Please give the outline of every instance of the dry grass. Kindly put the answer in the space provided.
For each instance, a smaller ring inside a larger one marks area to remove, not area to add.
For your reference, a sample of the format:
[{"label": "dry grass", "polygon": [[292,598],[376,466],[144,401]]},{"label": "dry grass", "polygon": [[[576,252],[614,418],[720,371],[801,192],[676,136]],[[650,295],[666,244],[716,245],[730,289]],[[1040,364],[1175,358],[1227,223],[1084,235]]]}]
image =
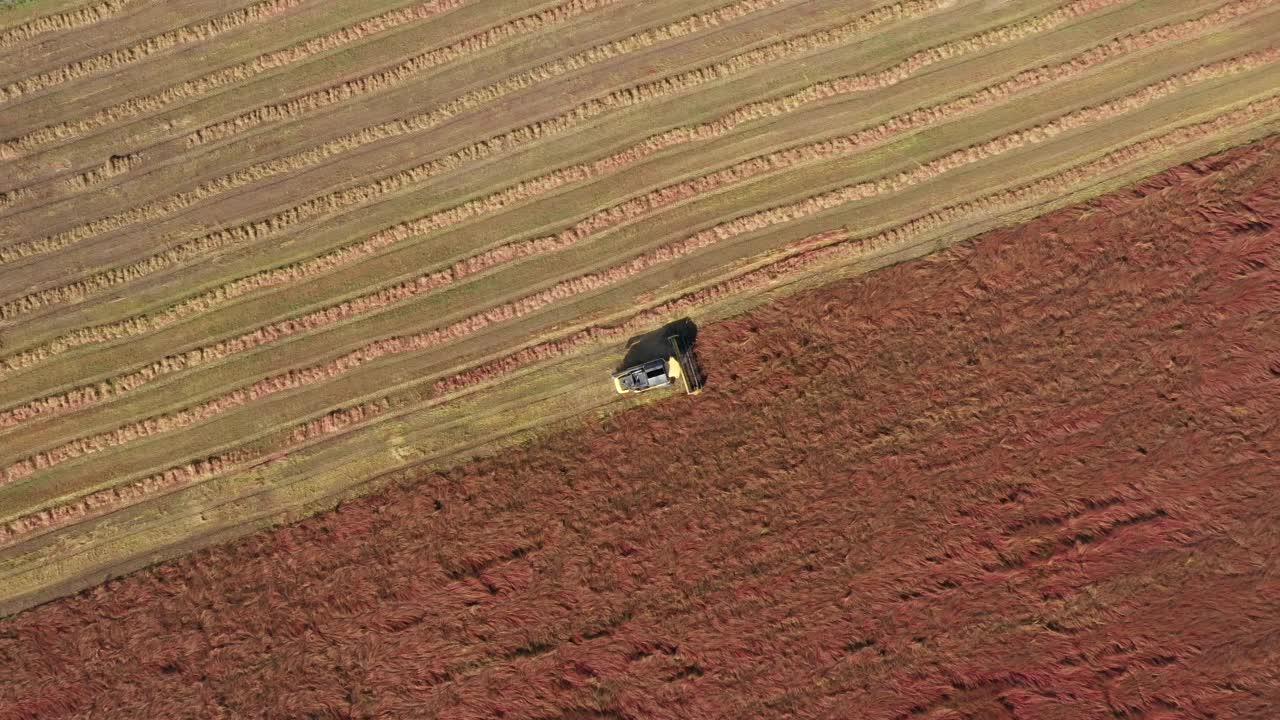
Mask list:
[{"label": "dry grass", "polygon": [[[423,333],[379,339],[326,362],[270,376],[193,406],[159,416],[143,418],[103,433],[83,437],[37,453],[0,471],[0,484],[11,482],[60,463],[143,438],[193,425],[267,396],[324,382],[386,357],[433,348],[583,294],[597,291],[716,244],[858,201],[897,192],[965,166],[1033,144],[1047,141],[1068,130],[1104,121],[1196,83],[1246,71],[1280,60],[1280,47],[1202,67],[1145,87],[1135,93],[946,155],[899,174],[841,188],[723,222],[684,239],[670,243],[600,271],[561,281],[550,287],[488,309],[451,324]],[[773,157],[759,158],[686,183],[685,187],[667,187],[639,200],[638,206],[646,208],[716,190],[722,184],[742,181],[763,169],[778,170],[791,164],[827,157],[840,142],[843,138],[780,152]],[[154,378],[195,364],[182,356],[168,359],[127,376],[0,414],[0,427],[15,425],[50,410],[66,412],[131,391]],[[1221,121],[1229,125],[1268,114],[1280,106],[1280,95]],[[209,354],[227,356],[252,341],[212,349]],[[1156,147],[1178,144],[1182,136],[1148,141]],[[1206,129],[1218,129],[1217,122],[1203,124],[1191,137],[1203,136]],[[198,351],[189,356],[197,362],[204,356]],[[436,387],[451,387],[449,380],[442,380]],[[429,286],[438,280],[430,276],[423,281]],[[626,216],[626,209],[605,216]]]}]

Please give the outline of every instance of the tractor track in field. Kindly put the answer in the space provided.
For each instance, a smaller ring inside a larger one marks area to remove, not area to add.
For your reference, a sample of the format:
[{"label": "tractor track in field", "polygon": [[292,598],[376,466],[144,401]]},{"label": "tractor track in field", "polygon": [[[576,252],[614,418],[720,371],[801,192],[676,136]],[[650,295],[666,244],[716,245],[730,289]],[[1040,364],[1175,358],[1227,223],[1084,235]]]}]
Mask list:
[{"label": "tractor track in field", "polygon": [[[49,416],[71,412],[112,400],[168,376],[389,307],[522,259],[559,251],[680,202],[807,162],[847,156],[916,129],[986,107],[1047,84],[1075,77],[1128,52],[1150,49],[1159,42],[1184,35],[1174,29],[1205,26],[1199,19],[1123,37],[1086,51],[1063,62],[1024,71],[1014,77],[941,104],[916,110],[858,132],[783,149],[662,188],[599,211],[552,235],[508,243],[361,296],[258,327],[232,338],[172,354],[127,373],[0,410],[0,430]],[[557,178],[592,177],[611,170],[618,158],[631,158],[653,148],[665,149],[670,143],[652,139],[607,158],[562,169],[480,199],[413,221],[404,233],[420,234],[444,228],[475,216],[473,208],[494,209],[514,203],[519,195],[541,192]],[[862,75],[821,83],[790,95],[746,106],[692,130],[682,127],[655,138],[700,138],[722,136],[746,119],[783,112],[800,104],[799,98],[826,98],[838,93],[883,86],[906,74],[910,60],[873,76]],[[1235,61],[1227,61],[1188,76],[1204,78],[1229,69],[1250,68],[1275,59],[1276,52],[1263,51]],[[55,343],[0,360],[8,370],[31,366],[43,348],[43,360],[54,356]],[[1172,85],[1163,85],[1153,92],[1167,92]]]},{"label": "tractor track in field", "polygon": [[[1021,186],[944,208],[870,237],[859,237],[849,227],[823,232],[788,245],[782,257],[748,269],[715,284],[655,305],[613,324],[591,326],[555,340],[539,342],[499,358],[433,381],[434,391],[445,396],[522,370],[530,365],[573,354],[590,345],[627,336],[664,317],[710,303],[749,288],[757,288],[851,254],[906,247],[915,238],[971,217],[981,217],[1009,211],[1114,172],[1136,161],[1280,113],[1280,95],[1273,95],[1204,121],[1183,126],[1156,137],[1126,145],[1099,158]],[[250,465],[273,452],[291,450],[335,432],[347,432],[370,417],[397,406],[393,398],[379,398],[335,411],[274,435],[285,441],[265,441],[273,450],[240,449],[185,463],[136,481],[97,491],[9,521],[2,531],[4,545],[19,542],[21,538],[92,515],[100,515],[139,501],[144,497]],[[127,434],[118,429],[93,442],[79,441],[63,446],[62,456],[36,461],[36,455],[6,468],[7,483],[23,478],[51,464],[94,451],[95,443],[128,442]],[[951,167],[962,158],[978,157],[970,148],[934,161],[936,168]],[[129,426],[140,433],[162,432],[159,417]],[[1055,130],[1022,131],[1023,142],[1030,142]],[[1006,138],[984,144],[990,147],[1006,147],[1014,141]],[[1126,102],[1118,99],[1108,105],[1121,108]],[[296,447],[288,447],[290,437],[299,441]],[[1170,80],[1147,87],[1156,88],[1169,84]],[[739,228],[751,227],[750,221],[737,224]],[[712,233],[703,241],[714,242]]]}]

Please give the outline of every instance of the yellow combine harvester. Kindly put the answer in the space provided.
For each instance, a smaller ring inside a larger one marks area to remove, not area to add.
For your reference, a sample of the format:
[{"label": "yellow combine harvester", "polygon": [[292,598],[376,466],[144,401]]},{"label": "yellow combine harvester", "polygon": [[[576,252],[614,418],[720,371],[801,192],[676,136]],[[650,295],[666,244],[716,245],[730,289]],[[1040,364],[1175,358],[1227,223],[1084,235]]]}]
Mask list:
[{"label": "yellow combine harvester", "polygon": [[672,334],[666,338],[668,352],[665,358],[655,358],[614,373],[613,380],[616,391],[622,395],[635,394],[671,385],[679,381],[685,392],[691,395],[698,394],[702,388],[702,379],[690,349],[683,344],[679,335]]}]

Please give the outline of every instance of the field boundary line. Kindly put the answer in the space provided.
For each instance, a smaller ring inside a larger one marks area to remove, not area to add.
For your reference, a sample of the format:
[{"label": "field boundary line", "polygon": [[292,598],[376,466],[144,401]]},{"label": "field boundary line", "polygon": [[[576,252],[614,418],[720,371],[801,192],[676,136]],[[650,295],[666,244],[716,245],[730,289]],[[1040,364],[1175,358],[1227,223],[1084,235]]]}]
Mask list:
[{"label": "field boundary line", "polygon": [[476,313],[446,326],[412,334],[378,339],[322,363],[277,373],[178,410],[131,421],[111,430],[90,434],[37,452],[5,467],[0,474],[0,487],[57,465],[138,440],[197,425],[266,397],[327,382],[383,358],[420,351],[446,344],[506,321],[529,315],[573,297],[603,290],[649,270],[729,240],[877,196],[896,193],[959,169],[1018,149],[1046,142],[1062,134],[1125,115],[1195,84],[1254,70],[1280,60],[1280,46],[1197,67],[1148,85],[1135,92],[945,154],[909,170],[840,187],[790,203],[745,214],[649,250],[606,268],[567,279],[528,295]]},{"label": "field boundary line", "polygon": [[[138,261],[99,271],[66,284],[46,288],[0,304],[0,320],[10,320],[49,305],[79,302],[88,296],[228,247],[253,242],[307,220],[351,210],[410,187],[469,162],[554,135],[610,111],[628,108],[659,97],[675,94],[739,71],[728,60],[703,68],[621,90],[582,104],[568,113],[507,132],[472,145],[443,158],[438,158],[365,184],[313,198],[267,218],[181,242],[165,250]],[[54,237],[0,248],[0,264],[35,255],[52,252],[77,240]],[[840,27],[859,26],[862,32],[881,23],[902,18],[906,2],[877,9]],[[748,67],[779,59],[777,53],[791,54],[781,47],[786,40],[735,57],[751,57],[758,62]],[[911,9],[932,8],[950,4],[951,0],[909,0]],[[1078,0],[1101,6],[1129,2],[1133,0]]]},{"label": "field boundary line", "polygon": [[158,34],[129,46],[109,51],[13,82],[0,87],[0,104],[82,78],[106,72],[142,61],[152,56],[186,44],[201,42],[259,21],[277,16],[293,9],[307,0],[260,0],[253,4],[219,16]]},{"label": "field boundary line", "polygon": [[[912,132],[997,105],[1025,93],[1090,72],[1097,67],[1135,51],[1147,50],[1165,41],[1186,37],[1172,29],[1187,25],[1179,23],[1116,38],[1057,63],[1024,70],[1007,79],[935,105],[918,108],[848,134],[790,146],[644,193],[584,217],[557,233],[507,243],[472,254],[378,290],[266,324],[217,342],[177,352],[119,375],[0,410],[0,431],[40,418],[73,412],[117,398],[165,377],[316,331],[370,313],[375,313],[520,260],[561,251],[671,206],[807,163],[847,157]],[[611,156],[563,168],[472,201],[424,216],[408,230],[416,234],[442,229],[473,218],[475,213],[511,205],[529,188],[540,189],[560,176],[569,180],[597,176],[621,157],[656,146],[647,142]],[[882,87],[900,77],[898,64],[873,75],[854,75],[822,82],[798,92],[747,105],[755,112],[794,109],[796,96],[828,97],[828,92],[854,92],[867,86]],[[717,137],[735,127],[724,119],[750,117],[739,109],[700,126],[714,128]],[[13,369],[20,359],[33,357],[21,354],[1,359],[2,367]],[[698,137],[697,133],[684,133],[678,137]]]},{"label": "field boundary line", "polygon": [[[1099,179],[1147,157],[1210,139],[1226,130],[1252,124],[1280,114],[1280,93],[1246,103],[1213,117],[1108,151],[1095,159],[1008,189],[940,208],[873,235],[862,236],[847,226],[814,234],[788,244],[782,258],[771,252],[765,264],[756,264],[725,278],[605,324],[591,325],[550,340],[539,341],[501,357],[433,381],[432,386],[440,394],[423,403],[423,407],[445,402],[462,393],[548,360],[573,355],[585,347],[613,341],[677,314],[710,304],[746,288],[778,283],[783,277],[793,277],[810,268],[871,250],[903,245],[903,241],[941,229],[967,217],[978,218],[1002,212],[1012,212],[1040,198]],[[240,448],[184,463],[135,481],[91,492],[58,505],[21,516],[0,526],[0,548],[92,516],[99,516],[228,472],[247,469],[282,458],[326,435],[351,432],[356,425],[382,414],[392,401],[388,396],[333,410],[323,416],[275,433],[300,440],[296,447],[271,451]]]},{"label": "field boundary line", "polygon": [[198,99],[212,91],[248,81],[263,73],[279,68],[310,61],[317,56],[353,43],[358,43],[416,22],[447,14],[475,0],[426,0],[408,8],[397,8],[266,53],[249,60],[176,84],[146,95],[137,96],[95,111],[89,116],[64,121],[32,130],[0,142],[0,159],[15,159],[51,143],[80,137],[105,126],[114,125],[139,116],[146,116],[181,100]]},{"label": "field boundary line", "polygon": [[37,17],[18,25],[0,31],[0,49],[8,48],[47,33],[71,30],[89,26],[119,14],[129,6],[135,4],[141,0],[103,0],[95,3],[44,16]]}]

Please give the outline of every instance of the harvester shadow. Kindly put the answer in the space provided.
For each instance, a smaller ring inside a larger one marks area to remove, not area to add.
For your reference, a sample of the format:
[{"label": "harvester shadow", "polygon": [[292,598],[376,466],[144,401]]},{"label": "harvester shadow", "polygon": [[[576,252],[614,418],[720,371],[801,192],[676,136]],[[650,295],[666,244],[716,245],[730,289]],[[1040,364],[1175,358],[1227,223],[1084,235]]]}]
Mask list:
[{"label": "harvester shadow", "polygon": [[680,347],[687,348],[689,353],[696,358],[696,340],[699,329],[690,318],[686,317],[666,324],[655,330],[630,337],[625,344],[626,352],[621,364],[617,366],[616,371],[640,365],[651,360],[667,358],[670,353],[670,348],[667,339],[673,335],[678,338]]}]

